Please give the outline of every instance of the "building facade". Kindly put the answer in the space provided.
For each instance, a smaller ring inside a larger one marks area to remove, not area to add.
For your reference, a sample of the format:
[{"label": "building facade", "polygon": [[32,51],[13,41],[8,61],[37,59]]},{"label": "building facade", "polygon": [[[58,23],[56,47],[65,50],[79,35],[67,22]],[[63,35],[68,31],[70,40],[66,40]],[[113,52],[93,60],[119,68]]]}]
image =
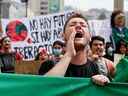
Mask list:
[{"label": "building facade", "polygon": [[51,13],[55,13],[58,12],[63,11],[64,5],[64,0],[28,0],[28,8],[27,6],[28,13],[28,17],[39,15],[43,15]]},{"label": "building facade", "polygon": [[[17,18],[20,17],[25,17],[25,16],[29,17],[33,16],[44,15],[50,13],[54,13],[58,12],[63,11],[64,7],[64,0],[0,0],[0,17],[5,18],[12,18],[10,17],[14,18],[13,17]],[[114,10],[119,9],[123,10],[124,8],[124,0],[113,0],[114,4],[113,7],[114,5]],[[17,5],[18,4],[19,4],[18,6],[18,8],[20,4],[21,6],[18,10]],[[18,1],[22,2],[20,3],[15,3]],[[23,3],[24,3],[23,7],[22,4]],[[18,11],[17,13],[15,12]],[[16,16],[18,17],[14,17]],[[10,9],[11,8],[13,9]],[[20,10],[21,9],[23,10]]]},{"label": "building facade", "polygon": [[7,1],[5,0],[0,0],[0,17],[5,18],[9,18],[9,12],[10,2],[9,4],[8,0]]}]

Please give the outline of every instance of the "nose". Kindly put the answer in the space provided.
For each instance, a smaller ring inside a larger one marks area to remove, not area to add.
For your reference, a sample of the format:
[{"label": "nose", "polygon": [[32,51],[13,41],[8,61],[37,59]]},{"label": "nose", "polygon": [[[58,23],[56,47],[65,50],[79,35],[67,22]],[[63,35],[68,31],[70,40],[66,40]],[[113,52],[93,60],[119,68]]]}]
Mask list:
[{"label": "nose", "polygon": [[81,28],[80,24],[77,24],[75,28],[76,30],[80,30]]},{"label": "nose", "polygon": [[97,44],[97,48],[101,48],[101,45],[99,44]]}]

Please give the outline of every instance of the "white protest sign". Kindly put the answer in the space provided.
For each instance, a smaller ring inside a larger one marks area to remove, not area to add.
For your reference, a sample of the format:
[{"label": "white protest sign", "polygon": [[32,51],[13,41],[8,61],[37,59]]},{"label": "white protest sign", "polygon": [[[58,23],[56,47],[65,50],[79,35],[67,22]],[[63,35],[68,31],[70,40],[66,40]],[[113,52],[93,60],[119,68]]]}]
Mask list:
[{"label": "white protest sign", "polygon": [[73,14],[73,12],[64,12],[66,13],[61,13],[48,15],[42,16],[37,16],[32,18],[14,19],[9,20],[7,19],[2,19],[2,23],[3,33],[4,35],[8,35],[11,38],[12,42],[12,46],[15,51],[20,52],[24,55],[24,59],[26,60],[30,60],[34,59],[37,54],[38,49],[41,47],[45,48],[50,52],[51,52],[51,48],[52,44],[55,40],[62,39],[61,36],[61,32],[63,32],[63,26],[67,18]]},{"label": "white protest sign", "polygon": [[110,42],[110,36],[112,32],[110,25],[110,20],[91,20],[89,21],[90,29],[90,30],[93,36],[96,35],[103,36],[101,37],[105,38],[106,43],[107,42]]},{"label": "white protest sign", "polygon": [[[51,54],[51,51],[52,45],[55,40],[62,40],[61,33],[63,32],[63,28],[64,24],[68,17],[72,15],[73,13],[73,11],[68,12],[53,14],[42,16],[38,16],[30,18],[16,19],[3,19],[1,20],[2,24],[3,33],[4,35],[8,35],[12,40],[12,46],[15,51],[20,52],[24,55],[24,59],[26,60],[30,60],[34,59],[37,54],[39,48],[41,47],[46,48]],[[106,41],[110,41],[109,39],[110,33],[111,35],[110,20],[90,20],[89,22],[90,28],[90,32],[91,30],[92,35],[99,35],[105,38]]]}]

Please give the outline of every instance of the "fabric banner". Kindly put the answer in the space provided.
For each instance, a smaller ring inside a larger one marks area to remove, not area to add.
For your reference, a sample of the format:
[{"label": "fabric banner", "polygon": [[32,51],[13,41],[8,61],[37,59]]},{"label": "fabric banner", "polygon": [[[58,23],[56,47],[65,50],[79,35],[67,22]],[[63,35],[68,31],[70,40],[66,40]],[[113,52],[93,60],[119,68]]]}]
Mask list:
[{"label": "fabric banner", "polygon": [[47,77],[31,75],[32,76],[28,75],[6,74],[2,74],[1,72],[0,77],[0,95],[3,96],[97,96],[128,96],[128,83],[115,83],[113,82],[105,86],[100,86],[93,84],[89,78],[78,78],[60,77]]},{"label": "fabric banner", "polygon": [[128,82],[128,56],[124,56],[126,57],[122,58],[116,66],[116,72],[114,80],[116,82]]}]

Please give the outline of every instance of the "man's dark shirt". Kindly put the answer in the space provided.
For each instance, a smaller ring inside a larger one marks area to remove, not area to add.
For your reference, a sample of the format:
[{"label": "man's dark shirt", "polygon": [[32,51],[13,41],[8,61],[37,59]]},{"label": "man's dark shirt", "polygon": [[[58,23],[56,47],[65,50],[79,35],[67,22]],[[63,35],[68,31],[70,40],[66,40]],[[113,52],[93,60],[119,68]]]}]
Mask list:
[{"label": "man's dark shirt", "polygon": [[[80,65],[69,64],[68,68],[66,72],[65,77],[90,77],[94,75],[99,74],[98,69],[98,68],[97,64],[96,64],[89,60],[87,60],[86,64]],[[43,63],[42,64],[39,70],[39,74],[42,75],[44,75],[46,73],[55,65],[53,61],[47,60],[49,61],[47,61]]]}]

